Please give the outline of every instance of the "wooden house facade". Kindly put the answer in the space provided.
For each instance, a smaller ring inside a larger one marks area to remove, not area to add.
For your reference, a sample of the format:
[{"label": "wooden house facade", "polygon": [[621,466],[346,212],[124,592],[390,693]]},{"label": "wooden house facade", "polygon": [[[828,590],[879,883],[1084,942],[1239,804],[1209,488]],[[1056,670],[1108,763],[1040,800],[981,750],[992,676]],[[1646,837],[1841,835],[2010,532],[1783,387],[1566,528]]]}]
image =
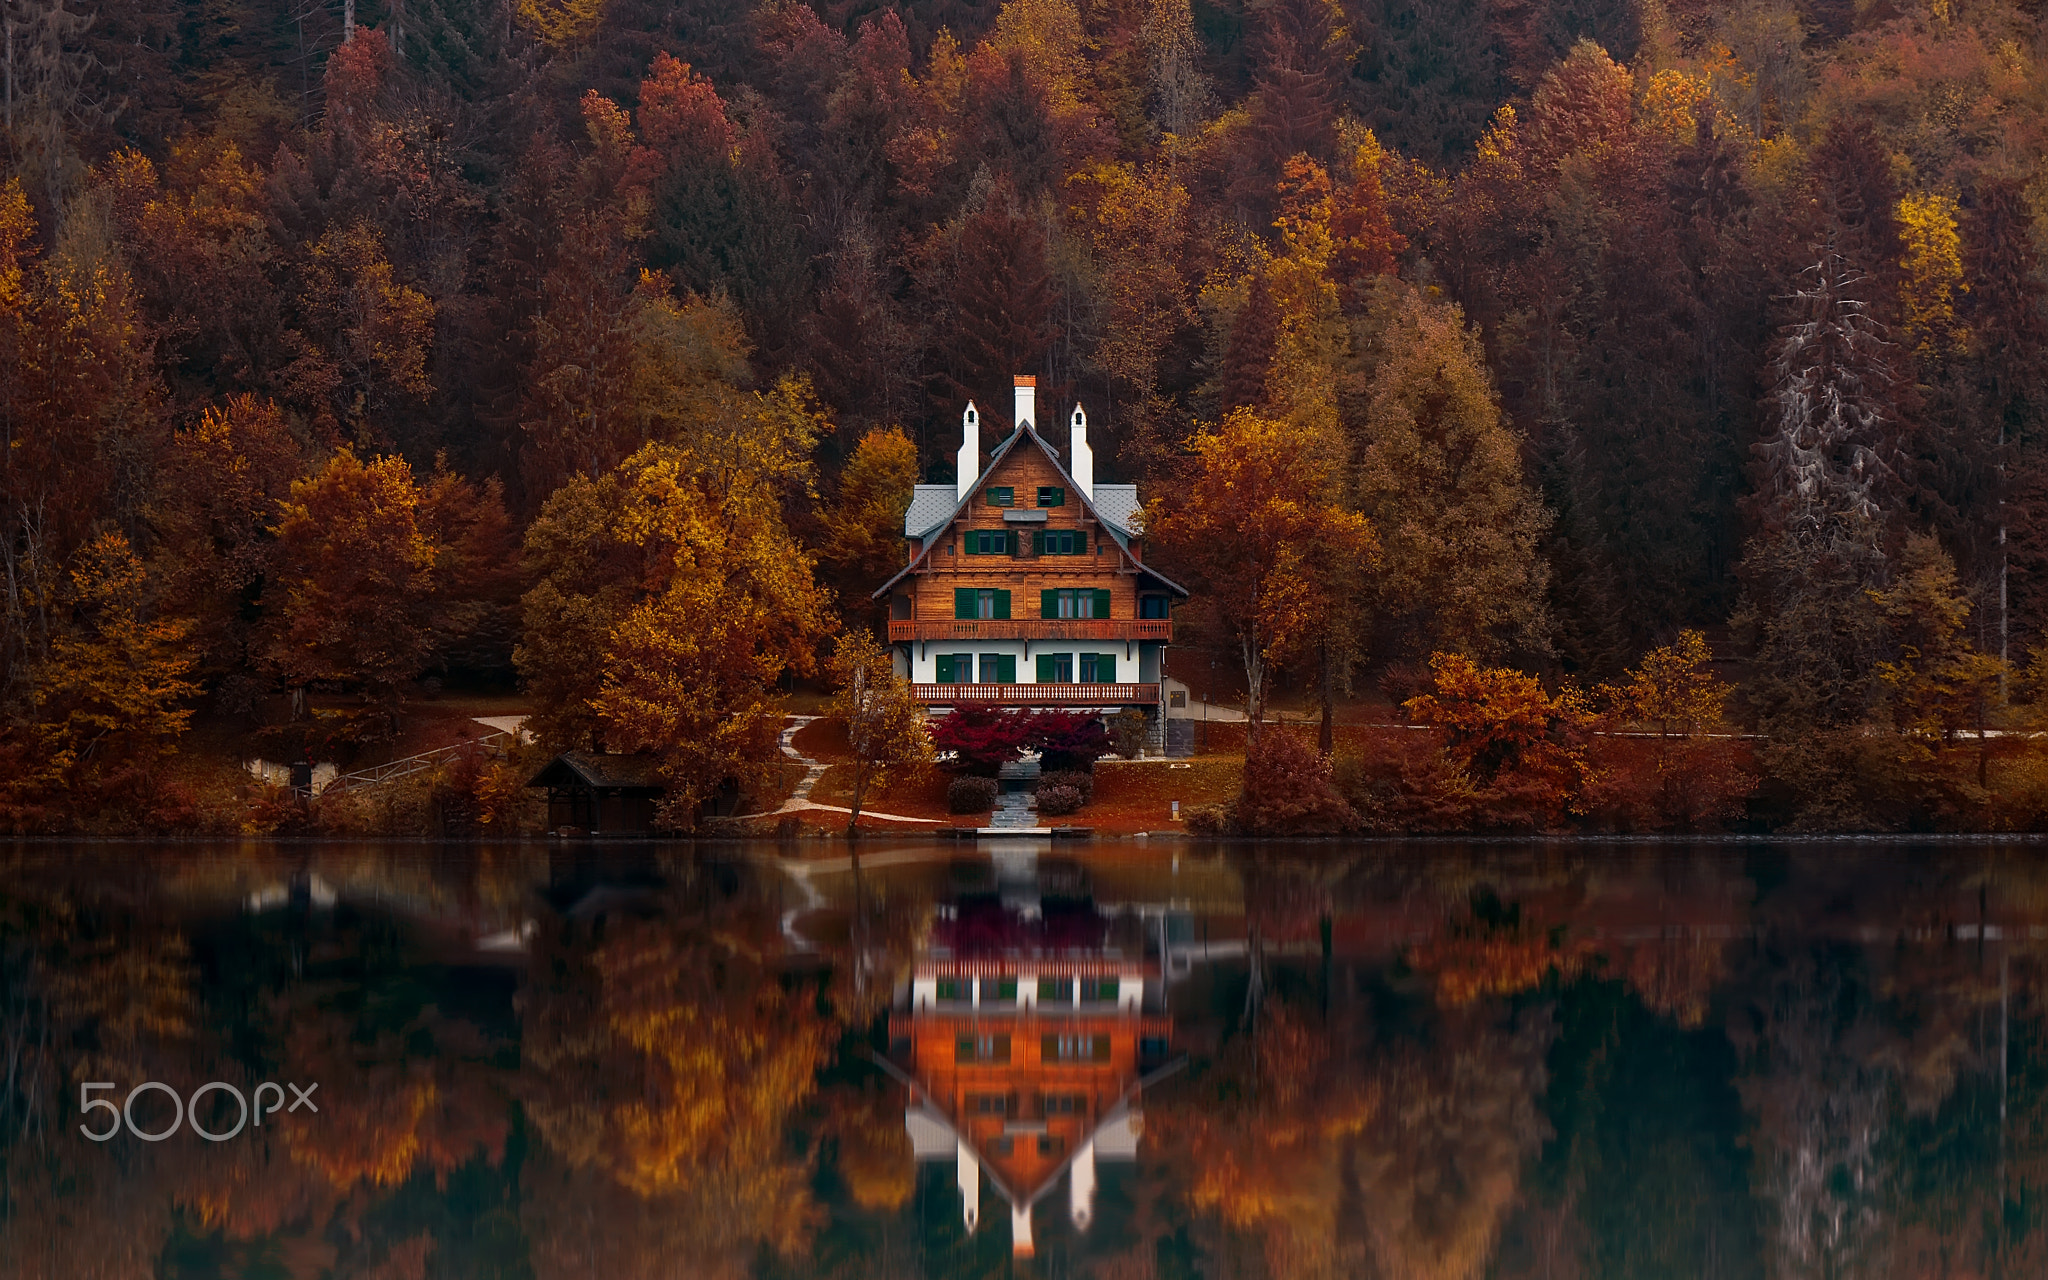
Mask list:
[{"label": "wooden house facade", "polygon": [[1137,705],[1156,718],[1164,655],[1171,638],[1171,609],[1188,593],[1145,563],[1140,499],[1135,485],[1096,484],[1085,414],[1077,404],[1069,418],[1066,458],[1036,429],[1035,378],[1015,379],[1014,427],[982,463],[981,415],[971,402],[963,415],[963,437],[953,485],[918,485],[905,520],[908,565],[875,594],[889,603],[889,632],[900,674],[910,680],[922,701],[935,708],[969,703],[1104,711]]}]

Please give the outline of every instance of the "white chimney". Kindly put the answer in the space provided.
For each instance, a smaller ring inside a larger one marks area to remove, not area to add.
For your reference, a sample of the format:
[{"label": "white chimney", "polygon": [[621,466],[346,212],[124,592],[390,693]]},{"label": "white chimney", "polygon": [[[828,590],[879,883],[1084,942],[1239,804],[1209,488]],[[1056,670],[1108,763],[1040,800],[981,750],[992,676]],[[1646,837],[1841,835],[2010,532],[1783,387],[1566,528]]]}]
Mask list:
[{"label": "white chimney", "polygon": [[1083,492],[1092,500],[1093,490],[1093,464],[1092,451],[1087,440],[1087,426],[1084,412],[1078,401],[1070,421],[1069,473]]},{"label": "white chimney", "polygon": [[1069,1192],[1071,1219],[1076,1229],[1085,1232],[1090,1226],[1096,1186],[1095,1148],[1092,1139],[1083,1143],[1071,1166]]},{"label": "white chimney", "polygon": [[978,1160],[964,1138],[957,1138],[957,1149],[956,1180],[962,1196],[963,1220],[966,1232],[972,1235],[978,1223],[980,1192],[980,1170]]},{"label": "white chimney", "polygon": [[1014,379],[1014,421],[1016,426],[1022,427],[1028,423],[1035,429],[1035,385],[1036,381],[1034,376],[1017,375]]},{"label": "white chimney", "polygon": [[1028,1202],[1021,1205],[1012,1204],[1012,1239],[1013,1255],[1028,1257],[1035,1255],[1035,1245],[1032,1229],[1032,1205]]},{"label": "white chimney", "polygon": [[979,433],[979,413],[971,400],[963,413],[963,439],[956,465],[956,499],[964,499],[972,491],[978,478],[978,470],[980,446]]}]

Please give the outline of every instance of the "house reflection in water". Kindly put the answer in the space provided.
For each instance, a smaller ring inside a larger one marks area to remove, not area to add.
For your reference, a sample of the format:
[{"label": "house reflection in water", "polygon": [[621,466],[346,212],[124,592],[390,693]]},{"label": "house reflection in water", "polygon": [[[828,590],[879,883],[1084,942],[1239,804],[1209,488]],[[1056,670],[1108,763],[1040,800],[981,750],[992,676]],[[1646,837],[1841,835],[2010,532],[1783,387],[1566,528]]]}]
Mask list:
[{"label": "house reflection in water", "polygon": [[954,1162],[967,1231],[977,1227],[984,1186],[1009,1205],[1014,1253],[1033,1254],[1033,1212],[1065,1182],[1067,1213],[1079,1231],[1091,1225],[1099,1163],[1135,1160],[1143,1129],[1140,1090],[1165,1072],[1171,1032],[1155,945],[1161,921],[1132,914],[1106,915],[1087,897],[1023,899],[1013,893],[965,896],[941,913],[891,1021],[892,1056],[913,1087],[905,1122],[918,1160]]}]

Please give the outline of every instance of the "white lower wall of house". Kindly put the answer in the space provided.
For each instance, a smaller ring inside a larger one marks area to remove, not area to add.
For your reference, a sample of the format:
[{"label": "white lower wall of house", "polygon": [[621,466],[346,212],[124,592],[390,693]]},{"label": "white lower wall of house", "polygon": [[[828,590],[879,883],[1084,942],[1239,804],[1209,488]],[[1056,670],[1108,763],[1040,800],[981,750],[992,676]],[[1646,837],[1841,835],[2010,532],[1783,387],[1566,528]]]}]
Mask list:
[{"label": "white lower wall of house", "polygon": [[1041,641],[915,641],[909,644],[907,661],[904,647],[897,647],[896,670],[914,683],[935,683],[938,678],[938,659],[943,655],[971,654],[974,662],[974,680],[955,683],[994,683],[993,677],[982,674],[984,656],[1002,655],[1014,659],[1016,684],[1037,684],[1037,659],[1043,655],[1066,654],[1069,658],[1068,669],[1079,679],[1081,653],[1112,654],[1116,662],[1115,683],[1158,683],[1161,653],[1166,646],[1155,642],[1045,640]]}]

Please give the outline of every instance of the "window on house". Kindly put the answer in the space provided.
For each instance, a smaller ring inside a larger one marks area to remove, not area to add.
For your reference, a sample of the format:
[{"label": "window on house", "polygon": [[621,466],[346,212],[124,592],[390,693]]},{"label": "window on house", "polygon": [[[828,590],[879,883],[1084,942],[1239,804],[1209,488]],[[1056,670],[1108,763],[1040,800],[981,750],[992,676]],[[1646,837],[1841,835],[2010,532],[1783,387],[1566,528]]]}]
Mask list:
[{"label": "window on house", "polygon": [[1043,589],[1041,595],[1041,618],[1108,618],[1110,614],[1110,592],[1105,589]]},{"label": "window on house", "polygon": [[956,1049],[956,1061],[960,1063],[979,1064],[1003,1064],[1009,1062],[1011,1051],[1010,1037],[1006,1035],[963,1035],[958,1038]]},{"label": "window on house", "polygon": [[971,990],[967,980],[955,978],[941,978],[936,983],[935,998],[940,1001],[957,1001],[971,999]]},{"label": "window on house", "polygon": [[1011,617],[1011,592],[1006,589],[974,588],[955,588],[955,620],[995,619],[1006,620]]},{"label": "window on house", "polygon": [[1042,1044],[1042,1060],[1049,1062],[1107,1062],[1110,1056],[1110,1038],[1106,1035],[1069,1034],[1044,1036]]},{"label": "window on house", "polygon": [[1012,548],[1010,531],[1005,530],[971,530],[966,535],[966,555],[1009,555]]},{"label": "window on house", "polygon": [[1042,1134],[1037,1137],[1037,1146],[1038,1154],[1042,1157],[1055,1157],[1063,1154],[1065,1145],[1064,1139],[1056,1135]]},{"label": "window on house", "polygon": [[1041,977],[1038,981],[1038,997],[1040,1001],[1054,1001],[1071,1002],[1073,997],[1073,978]]},{"label": "window on house", "polygon": [[973,654],[941,654],[935,656],[934,682],[940,684],[968,684],[973,682]]},{"label": "window on house", "polygon": [[971,1095],[969,1099],[969,1108],[972,1114],[999,1116],[1007,1114],[1007,1098],[1002,1095]]},{"label": "window on house", "polygon": [[1071,1094],[1049,1094],[1044,1096],[1044,1111],[1049,1116],[1082,1114],[1085,1110],[1084,1100],[1081,1095]]},{"label": "window on house", "polygon": [[1016,684],[1016,658],[1012,655],[985,653],[980,655],[979,680],[981,684]]},{"label": "window on house", "polygon": [[986,489],[987,504],[991,506],[1008,508],[1014,506],[1014,488],[1009,486],[991,486]]},{"label": "window on house", "polygon": [[1168,597],[1161,595],[1148,595],[1140,597],[1140,617],[1147,619],[1165,619],[1170,617],[1170,602]]},{"label": "window on house", "polygon": [[1086,533],[1080,530],[1040,530],[1033,533],[1034,551],[1041,555],[1078,555],[1086,553]]},{"label": "window on house", "polygon": [[1043,684],[1060,684],[1073,682],[1073,654],[1063,653],[1059,654],[1040,654],[1036,660],[1037,666],[1036,670],[1037,682]]},{"label": "window on house", "polygon": [[1108,684],[1116,682],[1116,657],[1112,654],[1080,654],[1079,659],[1079,682],[1084,683],[1099,683]]},{"label": "window on house", "polygon": [[1119,977],[1082,978],[1080,996],[1082,1002],[1115,1002],[1118,998],[1121,985]]},{"label": "window on house", "polygon": [[[984,980],[984,991],[993,990],[996,999],[1000,1000],[1015,1001],[1019,985],[1015,974],[999,975],[991,980]],[[993,986],[989,985],[992,980]]]},{"label": "window on house", "polygon": [[1064,505],[1064,488],[1056,486],[1039,486],[1037,490],[1037,506],[1043,508],[1060,507]]}]

